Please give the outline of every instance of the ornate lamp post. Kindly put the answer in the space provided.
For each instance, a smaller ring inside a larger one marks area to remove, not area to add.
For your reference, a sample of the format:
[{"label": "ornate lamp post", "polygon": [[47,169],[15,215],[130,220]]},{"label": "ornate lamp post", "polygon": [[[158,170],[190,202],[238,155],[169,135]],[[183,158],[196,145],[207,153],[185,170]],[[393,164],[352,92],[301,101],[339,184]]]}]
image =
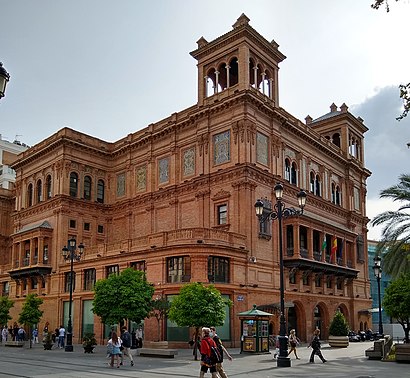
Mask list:
[{"label": "ornate lamp post", "polygon": [[374,259],[374,265],[373,267],[375,276],[377,281],[378,295],[378,307],[379,317],[378,332],[381,337],[384,333],[383,329],[382,318],[381,297],[381,291],[380,284],[382,272],[381,265],[381,258],[377,255]]},{"label": "ornate lamp post", "polygon": [[259,222],[262,223],[268,219],[273,220],[277,219],[279,226],[279,248],[280,270],[280,323],[279,346],[279,356],[277,359],[277,367],[290,367],[291,365],[290,359],[288,356],[288,344],[286,334],[285,306],[284,295],[284,276],[283,253],[283,238],[282,219],[294,216],[302,215],[306,202],[306,192],[302,190],[298,193],[297,197],[300,210],[296,210],[295,208],[286,208],[285,204],[282,199],[283,197],[283,184],[277,183],[274,188],[276,200],[273,211],[265,212],[264,214],[264,204],[262,200],[258,199],[255,204],[256,214],[259,218]]},{"label": "ornate lamp post", "polygon": [[9,80],[10,76],[3,66],[3,65],[0,61],[0,99],[5,96],[5,92],[7,83]]},{"label": "ornate lamp post", "polygon": [[65,347],[65,351],[69,352],[73,352],[72,337],[72,304],[73,282],[73,260],[80,261],[81,258],[84,251],[84,246],[81,242],[78,246],[78,253],[77,250],[76,243],[76,239],[72,238],[68,240],[68,247],[64,246],[62,250],[62,254],[65,260],[70,260],[70,281],[69,304],[69,316],[67,330],[67,342]]}]

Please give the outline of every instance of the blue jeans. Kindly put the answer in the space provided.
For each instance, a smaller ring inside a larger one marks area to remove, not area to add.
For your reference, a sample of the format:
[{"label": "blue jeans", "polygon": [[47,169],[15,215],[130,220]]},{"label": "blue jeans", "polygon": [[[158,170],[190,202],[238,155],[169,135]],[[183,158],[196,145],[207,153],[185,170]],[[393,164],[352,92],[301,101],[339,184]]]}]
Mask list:
[{"label": "blue jeans", "polygon": [[62,336],[59,336],[58,342],[58,346],[62,348],[64,348],[64,338],[66,337]]}]

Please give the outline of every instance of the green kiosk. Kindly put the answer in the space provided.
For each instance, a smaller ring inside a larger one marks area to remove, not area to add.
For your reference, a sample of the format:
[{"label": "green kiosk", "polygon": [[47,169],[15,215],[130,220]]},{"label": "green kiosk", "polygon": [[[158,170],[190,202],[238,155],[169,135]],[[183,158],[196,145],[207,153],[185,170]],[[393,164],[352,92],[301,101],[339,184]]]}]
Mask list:
[{"label": "green kiosk", "polygon": [[269,320],[272,314],[257,309],[255,304],[251,310],[239,313],[238,315],[241,321],[241,353],[245,352],[252,353],[269,353]]}]

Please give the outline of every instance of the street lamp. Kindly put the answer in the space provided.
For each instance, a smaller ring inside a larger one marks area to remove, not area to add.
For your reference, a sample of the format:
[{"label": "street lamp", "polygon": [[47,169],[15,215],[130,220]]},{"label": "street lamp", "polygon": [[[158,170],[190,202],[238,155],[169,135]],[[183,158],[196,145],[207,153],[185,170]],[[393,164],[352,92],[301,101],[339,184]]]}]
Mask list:
[{"label": "street lamp", "polygon": [[262,200],[258,199],[255,204],[256,215],[257,215],[260,223],[264,222],[268,219],[273,220],[277,219],[279,224],[279,248],[280,270],[280,323],[279,346],[279,356],[277,359],[277,367],[290,367],[291,365],[290,359],[288,356],[288,343],[286,335],[285,305],[284,296],[284,277],[283,254],[283,240],[282,219],[285,218],[302,215],[306,202],[307,193],[302,190],[298,193],[297,197],[300,210],[296,210],[295,208],[286,208],[282,199],[283,197],[283,184],[277,183],[274,188],[276,199],[276,203],[273,211],[264,212],[264,204]]},{"label": "street lamp", "polygon": [[10,76],[3,66],[2,62],[0,62],[0,99],[5,96],[5,92],[7,83],[9,80]]},{"label": "street lamp", "polygon": [[379,321],[379,326],[378,324],[379,332],[378,330],[379,336],[383,336],[384,332],[383,331],[382,317],[381,298],[381,291],[380,284],[382,272],[381,265],[381,258],[377,255],[374,259],[374,264],[373,268],[375,276],[377,281],[378,293],[378,301]]},{"label": "street lamp", "polygon": [[76,243],[76,239],[72,238],[68,240],[68,247],[64,246],[62,250],[62,254],[65,260],[70,260],[70,282],[69,305],[69,316],[67,330],[67,342],[65,348],[65,352],[73,352],[72,337],[72,304],[73,282],[73,260],[80,261],[81,258],[84,251],[84,246],[81,242],[78,246],[78,253],[77,250]]}]

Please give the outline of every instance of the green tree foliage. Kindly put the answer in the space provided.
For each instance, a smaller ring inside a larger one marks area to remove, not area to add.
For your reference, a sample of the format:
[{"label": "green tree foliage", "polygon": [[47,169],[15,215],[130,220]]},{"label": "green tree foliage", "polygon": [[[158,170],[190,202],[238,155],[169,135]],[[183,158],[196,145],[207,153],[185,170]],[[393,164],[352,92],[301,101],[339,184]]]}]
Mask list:
[{"label": "green tree foliage", "polygon": [[338,311],[337,311],[334,316],[330,325],[329,330],[329,334],[333,336],[347,336],[349,331],[349,326],[342,312]]},{"label": "green tree foliage", "polygon": [[29,328],[28,336],[30,341],[30,348],[31,346],[31,339],[32,341],[31,334],[32,326],[38,324],[44,312],[38,308],[43,304],[43,299],[38,297],[36,294],[28,294],[22,308],[22,310],[19,316],[18,323],[23,324]]},{"label": "green tree foliage", "polygon": [[393,279],[398,277],[403,273],[410,273],[410,254],[408,249],[410,241],[410,214],[408,211],[410,208],[410,175],[404,174],[399,177],[399,183],[386,189],[381,191],[380,198],[389,198],[396,202],[400,202],[404,204],[396,211],[387,211],[377,215],[371,222],[372,226],[384,225],[382,232],[382,238],[376,248],[376,254],[379,255],[385,251],[383,258],[383,270],[390,275]]},{"label": "green tree foliage", "polygon": [[151,311],[149,315],[151,317],[155,317],[157,321],[158,328],[158,332],[157,337],[158,341],[161,341],[161,323],[165,318],[168,315],[171,303],[164,297],[162,296],[160,297],[152,300],[151,305],[152,310]]},{"label": "green tree foliage", "polygon": [[[408,84],[403,84],[399,85],[400,95],[400,97],[403,101],[403,107],[404,109],[401,115],[396,118],[396,120],[401,120],[407,116],[409,111],[410,111],[410,83],[406,83]],[[390,8],[389,1],[387,0],[374,0],[374,3],[370,5],[374,9],[378,9],[383,5],[385,6],[386,12],[390,12]],[[395,0],[396,2],[400,0]]]},{"label": "green tree foliage", "polygon": [[[195,331],[193,340],[197,340],[200,327],[207,326],[222,326],[225,318],[225,309],[226,305],[231,306],[232,302],[222,297],[220,292],[212,285],[206,286],[200,283],[191,283],[181,287],[179,294],[172,301],[168,316],[170,320],[174,321],[179,326],[195,327]],[[197,359],[196,346],[194,342],[194,351],[195,359]]]},{"label": "green tree foliage", "polygon": [[386,288],[382,304],[385,312],[391,317],[396,320],[402,325],[405,335],[406,343],[409,343],[410,312],[410,274],[400,276],[398,279],[391,282],[387,288]]},{"label": "green tree foliage", "polygon": [[121,272],[119,275],[111,274],[108,278],[97,281],[94,289],[95,293],[93,303],[93,312],[100,317],[102,322],[106,324],[116,324],[125,319],[139,323],[148,316],[151,310],[151,302],[154,291],[153,285],[147,282],[144,272],[128,268]]},{"label": "green tree foliage", "polygon": [[3,325],[7,325],[8,321],[12,319],[12,318],[9,314],[10,309],[14,306],[14,302],[11,300],[6,296],[1,296],[0,299],[0,325],[5,326]]}]

